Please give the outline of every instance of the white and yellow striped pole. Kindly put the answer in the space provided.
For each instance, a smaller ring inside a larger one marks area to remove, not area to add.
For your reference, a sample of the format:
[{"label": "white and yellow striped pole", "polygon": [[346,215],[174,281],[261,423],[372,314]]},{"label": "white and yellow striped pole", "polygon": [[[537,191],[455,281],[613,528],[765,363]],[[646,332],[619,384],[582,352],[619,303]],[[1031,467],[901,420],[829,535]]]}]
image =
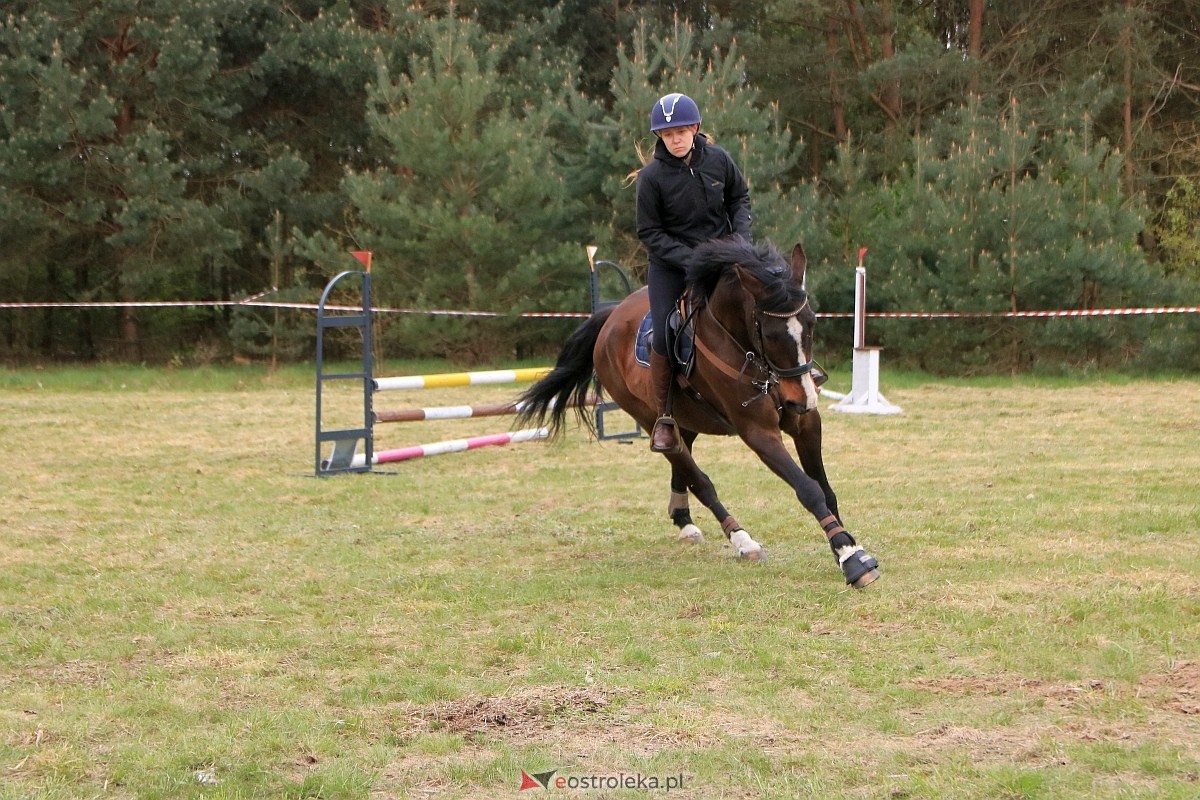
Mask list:
[{"label": "white and yellow striped pole", "polygon": [[534,381],[543,377],[551,371],[552,367],[538,367],[507,370],[449,373],[381,378],[374,379],[375,391],[384,391],[429,388],[440,388],[473,385],[515,383]]}]

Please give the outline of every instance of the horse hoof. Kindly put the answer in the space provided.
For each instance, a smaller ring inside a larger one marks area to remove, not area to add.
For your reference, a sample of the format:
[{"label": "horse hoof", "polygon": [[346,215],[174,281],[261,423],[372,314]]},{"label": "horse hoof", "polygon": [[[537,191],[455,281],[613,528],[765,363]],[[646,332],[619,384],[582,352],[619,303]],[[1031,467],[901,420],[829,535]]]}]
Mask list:
[{"label": "horse hoof", "polygon": [[759,562],[765,562],[767,559],[767,551],[761,547],[756,550],[738,551],[738,557],[743,560]]},{"label": "horse hoof", "polygon": [[880,573],[878,569],[872,569],[855,580],[851,585],[857,589],[863,589],[879,579]]},{"label": "horse hoof", "polygon": [[876,558],[860,548],[856,548],[854,552],[844,557],[841,564],[847,584],[857,588],[863,588],[879,578],[878,563]]},{"label": "horse hoof", "polygon": [[699,544],[704,542],[704,537],[700,529],[693,524],[688,524],[679,530],[676,537],[677,541],[688,543],[695,543]]}]

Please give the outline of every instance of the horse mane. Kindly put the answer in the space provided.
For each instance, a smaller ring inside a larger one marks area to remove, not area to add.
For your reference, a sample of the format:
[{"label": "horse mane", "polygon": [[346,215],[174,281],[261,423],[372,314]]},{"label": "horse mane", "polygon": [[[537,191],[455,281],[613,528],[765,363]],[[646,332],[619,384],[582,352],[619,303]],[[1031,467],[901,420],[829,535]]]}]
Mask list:
[{"label": "horse mane", "polygon": [[696,302],[709,299],[722,280],[735,275],[734,266],[738,265],[758,279],[766,290],[765,296],[758,301],[758,308],[763,311],[780,313],[794,310],[803,303],[806,296],[804,289],[792,280],[790,265],[771,243],[756,245],[739,236],[709,241],[696,247],[686,270],[686,284],[688,292]]}]

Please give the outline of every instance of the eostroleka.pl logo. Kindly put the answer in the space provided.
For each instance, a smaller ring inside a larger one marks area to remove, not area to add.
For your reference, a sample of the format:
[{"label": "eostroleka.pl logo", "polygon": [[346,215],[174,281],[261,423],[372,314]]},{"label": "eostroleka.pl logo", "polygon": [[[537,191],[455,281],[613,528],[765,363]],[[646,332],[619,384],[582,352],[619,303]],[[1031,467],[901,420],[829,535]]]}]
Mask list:
[{"label": "eostroleka.pl logo", "polygon": [[684,777],[683,773],[665,777],[620,773],[613,775],[585,775],[581,776],[558,774],[559,770],[551,770],[543,772],[529,773],[522,769],[520,791],[535,789],[585,790],[594,789],[625,789],[649,791],[671,791],[684,788]]}]

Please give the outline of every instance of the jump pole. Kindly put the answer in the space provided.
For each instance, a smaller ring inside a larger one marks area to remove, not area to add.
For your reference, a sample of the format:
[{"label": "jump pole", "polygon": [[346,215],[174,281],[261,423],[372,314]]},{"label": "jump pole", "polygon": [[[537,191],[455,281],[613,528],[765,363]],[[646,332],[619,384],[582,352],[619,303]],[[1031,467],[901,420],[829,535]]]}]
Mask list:
[{"label": "jump pole", "polygon": [[[514,415],[524,409],[524,404],[517,401],[510,401],[504,403],[433,407],[373,411],[374,422],[379,423],[426,421]],[[593,405],[601,402],[598,397],[587,398],[586,404]],[[571,402],[568,407],[576,407],[577,403]]]},{"label": "jump pole", "polygon": [[492,384],[535,381],[543,377],[551,371],[552,367],[537,367],[520,369],[405,376],[373,379],[375,391],[383,391],[454,387],[458,386]]},{"label": "jump pole", "polygon": [[[346,460],[345,468],[363,471],[380,464],[400,462],[430,456],[461,452],[491,446],[514,444],[548,438],[548,428],[538,428],[416,445],[388,450],[375,450],[370,453],[355,453]],[[381,391],[455,387],[487,384],[499,384],[538,380],[550,372],[552,366],[520,369],[404,376],[387,378],[372,378],[370,384],[375,392]],[[372,433],[374,423],[457,419],[515,414],[519,412],[521,404],[517,402],[508,403],[405,409],[390,411],[371,411]],[[321,464],[321,470],[328,470],[332,465],[329,459]]]},{"label": "jump pole", "polygon": [[866,273],[863,260],[868,248],[861,248],[859,252],[859,263],[855,271],[854,339],[852,373],[852,388],[849,394],[840,396],[832,392],[823,392],[839,401],[831,406],[832,410],[850,413],[889,414],[901,413],[903,409],[887,401],[879,391],[879,358],[881,347],[866,347],[865,321],[866,317]]},{"label": "jump pole", "polygon": [[519,404],[515,402],[493,404],[416,408],[392,410],[379,410],[374,412],[374,419],[376,423],[424,421],[429,420],[443,420],[512,415],[518,412]]},{"label": "jump pole", "polygon": [[[375,451],[372,456],[371,465],[400,462],[424,457],[465,451],[490,446],[500,446],[548,438],[549,434],[548,428],[543,427],[507,433],[495,434],[463,439],[450,440],[389,450]],[[362,468],[366,466],[365,454],[355,454],[350,467]]]}]

